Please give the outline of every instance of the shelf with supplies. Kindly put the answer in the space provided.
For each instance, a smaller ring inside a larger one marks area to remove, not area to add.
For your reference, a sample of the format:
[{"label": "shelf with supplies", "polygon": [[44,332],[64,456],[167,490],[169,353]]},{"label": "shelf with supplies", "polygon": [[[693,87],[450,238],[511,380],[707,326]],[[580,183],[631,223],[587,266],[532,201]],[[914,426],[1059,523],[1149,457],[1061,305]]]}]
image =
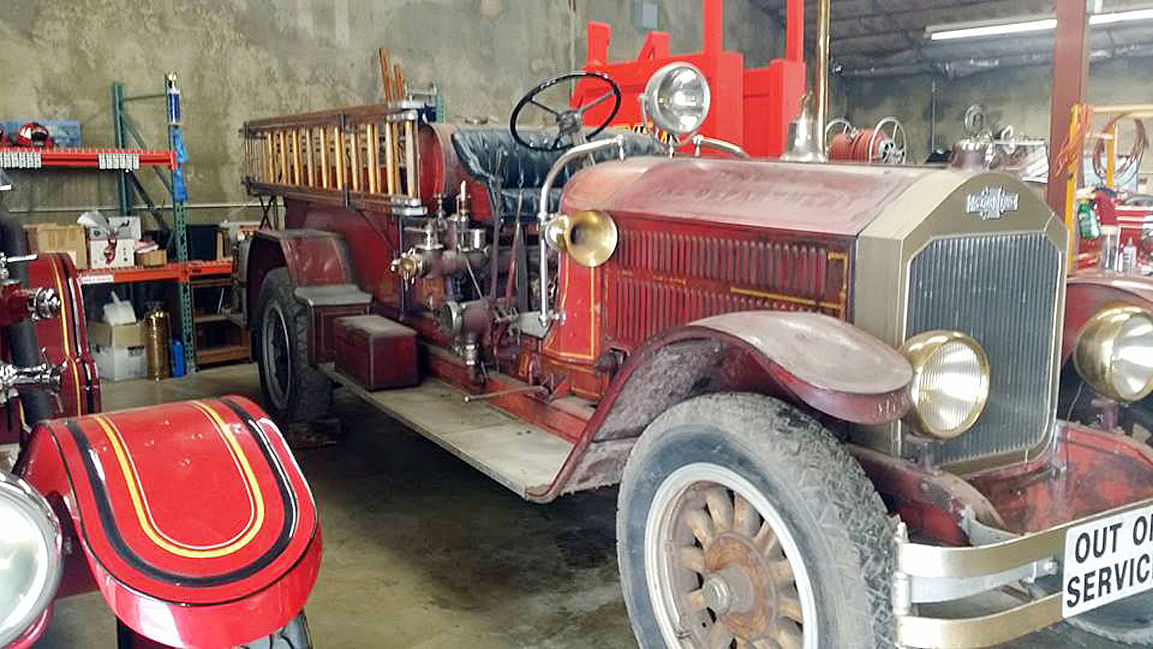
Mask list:
[{"label": "shelf with supplies", "polygon": [[192,278],[230,276],[232,264],[230,260],[175,262],[153,267],[135,266],[78,270],[80,282],[83,285],[116,284],[158,281],[175,281],[187,284]]},{"label": "shelf with supplies", "polygon": [[148,166],[157,166],[176,169],[176,153],[168,149],[84,148],[62,148],[8,147],[0,146],[0,168],[25,170],[46,168],[71,169],[135,170]]}]

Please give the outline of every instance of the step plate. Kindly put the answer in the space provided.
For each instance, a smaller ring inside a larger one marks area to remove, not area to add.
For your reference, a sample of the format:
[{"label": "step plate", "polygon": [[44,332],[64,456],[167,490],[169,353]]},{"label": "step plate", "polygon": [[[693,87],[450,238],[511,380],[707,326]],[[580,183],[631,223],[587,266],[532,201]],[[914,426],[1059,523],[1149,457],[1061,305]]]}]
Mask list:
[{"label": "step plate", "polygon": [[539,428],[529,425],[482,402],[464,403],[465,393],[438,379],[427,379],[418,387],[370,392],[336,369],[331,362],[320,366],[321,372],[396,419],[425,436],[524,498],[530,490],[543,489],[551,484],[571,451],[572,444]]}]

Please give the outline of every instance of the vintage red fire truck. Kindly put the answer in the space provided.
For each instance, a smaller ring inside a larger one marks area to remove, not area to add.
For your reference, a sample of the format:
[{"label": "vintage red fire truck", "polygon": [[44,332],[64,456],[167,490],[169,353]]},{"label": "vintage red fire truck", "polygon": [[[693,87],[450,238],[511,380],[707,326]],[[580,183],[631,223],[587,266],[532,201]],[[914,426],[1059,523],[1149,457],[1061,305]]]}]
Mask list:
[{"label": "vintage red fire truck", "polygon": [[311,646],[302,610],[320,569],[321,541],[318,518],[309,488],[276,426],[256,404],[237,396],[102,413],[99,378],[89,351],[79,279],[69,257],[61,253],[27,256],[24,231],[0,205],[0,501],[0,648],[32,648],[50,624],[54,599],[98,589],[117,619],[120,649],[148,649],[252,646],[270,649],[305,649]]},{"label": "vintage red fire truck", "polygon": [[[546,503],[567,493],[619,484],[618,541],[622,586],[635,634],[643,647],[983,647],[1068,619],[1107,637],[1145,645],[1153,640],[1150,550],[1153,487],[1153,449],[1126,437],[1066,421],[1056,407],[1061,369],[1071,357],[1086,383],[1128,401],[1153,390],[1153,315],[1106,301],[1069,335],[1063,328],[1066,234],[1061,221],[1022,183],[1002,173],[942,169],[741,160],[739,146],[706,140],[722,157],[672,156],[709,114],[707,81],[691,64],[673,63],[655,72],[642,96],[642,115],[660,137],[608,130],[622,93],[609,76],[579,71],[544,81],[518,102],[507,129],[430,122],[422,103],[403,101],[246,122],[246,186],[284,226],[263,229],[236,253],[233,317],[251,327],[267,404],[283,424],[324,418],[336,386],[366,399],[531,502]],[[975,595],[1012,592],[1000,608],[973,618],[947,605]],[[591,90],[576,107],[545,96],[575,81]],[[605,114],[591,129],[580,125],[591,106]],[[524,124],[533,109],[552,125],[533,129]]]}]

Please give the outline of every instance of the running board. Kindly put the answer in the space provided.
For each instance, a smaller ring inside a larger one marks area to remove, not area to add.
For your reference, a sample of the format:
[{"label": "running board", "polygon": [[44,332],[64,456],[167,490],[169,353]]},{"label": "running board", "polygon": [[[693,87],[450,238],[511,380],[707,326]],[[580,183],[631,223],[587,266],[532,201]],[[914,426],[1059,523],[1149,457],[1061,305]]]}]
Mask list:
[{"label": "running board", "polygon": [[572,444],[544,430],[523,422],[483,402],[464,403],[465,393],[438,379],[427,378],[419,387],[371,392],[366,390],[353,379],[336,370],[332,362],[318,366],[321,372],[369,403],[426,437],[524,498],[530,491],[542,491],[551,485],[572,450]]}]

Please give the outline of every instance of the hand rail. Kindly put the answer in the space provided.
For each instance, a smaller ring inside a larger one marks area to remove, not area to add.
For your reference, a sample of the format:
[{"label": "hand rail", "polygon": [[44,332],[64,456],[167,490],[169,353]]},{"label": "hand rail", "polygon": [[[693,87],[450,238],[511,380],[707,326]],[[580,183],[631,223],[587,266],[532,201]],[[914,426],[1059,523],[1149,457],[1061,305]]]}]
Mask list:
[{"label": "hand rail", "polygon": [[548,273],[547,258],[548,248],[546,231],[552,218],[549,209],[549,195],[556,178],[565,167],[574,160],[608,148],[619,147],[619,155],[622,161],[625,157],[625,141],[623,136],[619,135],[612,138],[581,144],[573,147],[558,158],[544,179],[540,195],[540,205],[537,216],[540,242],[539,247],[539,269],[540,301],[539,318],[543,327],[559,317],[550,310],[548,299]]}]

